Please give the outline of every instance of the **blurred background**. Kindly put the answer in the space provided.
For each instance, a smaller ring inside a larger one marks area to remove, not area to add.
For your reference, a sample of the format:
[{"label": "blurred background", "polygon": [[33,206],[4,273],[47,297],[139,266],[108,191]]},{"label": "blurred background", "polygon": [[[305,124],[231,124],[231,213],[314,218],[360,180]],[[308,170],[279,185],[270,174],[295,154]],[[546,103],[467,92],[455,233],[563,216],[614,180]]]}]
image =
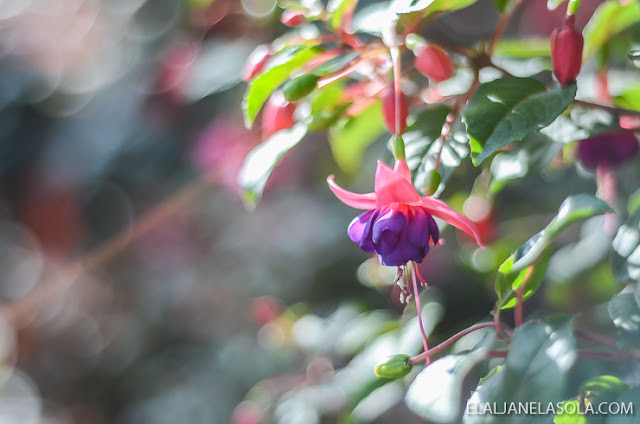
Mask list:
[{"label": "blurred background", "polygon": [[[274,0],[0,0],[0,298],[4,309],[0,321],[0,423],[122,423],[303,423],[336,422],[337,411],[349,402],[351,373],[329,386],[314,385],[340,369],[371,340],[416,316],[399,303],[393,269],[383,269],[347,240],[346,226],[356,213],[333,198],[323,181],[330,172],[355,191],[370,191],[375,158],[390,158],[383,141],[370,148],[358,177],[342,174],[334,163],[324,134],[309,135],[276,169],[261,203],[253,213],[244,210],[235,179],[246,154],[262,140],[260,130],[245,131],[239,103],[246,86],[239,78],[249,52],[285,32]],[[578,187],[594,190],[593,181],[558,171],[565,184],[550,194],[535,182],[506,191],[500,201],[537,203],[543,214],[496,229],[500,214],[484,209],[485,231],[511,235],[508,244],[479,255],[462,239],[462,257],[452,230],[444,232],[448,244],[431,252],[422,269],[433,287],[425,294],[430,327],[442,320],[434,335],[435,341],[476,320],[488,319],[494,298],[484,272],[546,223],[564,197]],[[441,19],[430,29],[432,37],[468,44],[491,35],[497,18],[489,1],[481,1],[472,8]],[[403,392],[393,386],[350,418],[365,422],[420,422],[401,403]],[[547,36],[554,26],[541,0],[516,17],[510,30]],[[478,172],[467,163],[448,195],[463,191],[457,205],[461,207]],[[597,300],[616,290],[599,287],[594,295]],[[502,214],[526,215],[523,204]],[[414,330],[407,344],[419,348],[419,336]],[[560,288],[560,308],[571,301]],[[297,387],[299,396],[282,396]],[[371,386],[360,399],[375,391]]]}]

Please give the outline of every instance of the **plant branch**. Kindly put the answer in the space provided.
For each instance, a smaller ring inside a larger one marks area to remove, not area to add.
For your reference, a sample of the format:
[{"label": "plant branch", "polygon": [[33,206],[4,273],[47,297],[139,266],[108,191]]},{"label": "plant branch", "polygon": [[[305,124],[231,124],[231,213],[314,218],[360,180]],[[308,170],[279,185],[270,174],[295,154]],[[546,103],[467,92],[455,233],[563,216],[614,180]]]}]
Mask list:
[{"label": "plant branch", "polygon": [[[423,353],[409,359],[408,363],[412,365],[416,363],[431,357],[431,356],[436,354],[448,347],[462,337],[475,331],[483,328],[494,327],[497,323],[491,322],[486,323],[480,323],[461,331],[448,339],[437,346]],[[507,334],[512,334],[512,330],[507,326],[503,324],[498,324]]]}]

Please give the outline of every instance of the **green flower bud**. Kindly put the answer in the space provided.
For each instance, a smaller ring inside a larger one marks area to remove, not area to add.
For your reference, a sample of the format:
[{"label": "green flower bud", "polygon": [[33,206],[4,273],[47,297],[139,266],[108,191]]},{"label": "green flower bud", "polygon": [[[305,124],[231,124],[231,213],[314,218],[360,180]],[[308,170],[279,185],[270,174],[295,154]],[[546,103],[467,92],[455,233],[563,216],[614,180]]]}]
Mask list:
[{"label": "green flower bud", "polygon": [[399,135],[393,135],[391,141],[393,150],[394,158],[399,159],[406,159],[405,150],[405,145],[403,140],[401,136]]},{"label": "green flower bud", "polygon": [[433,195],[437,190],[441,182],[441,175],[437,170],[433,169],[427,173],[424,186],[425,194],[429,196]]},{"label": "green flower bud", "polygon": [[388,357],[383,361],[377,364],[375,368],[375,374],[381,378],[399,378],[405,376],[411,371],[412,367],[408,362],[410,358],[408,355],[401,354],[397,354]]},{"label": "green flower bud", "polygon": [[296,101],[310,94],[317,88],[318,78],[315,74],[306,74],[292,79],[288,81],[283,85],[282,90],[287,101],[291,102]]}]

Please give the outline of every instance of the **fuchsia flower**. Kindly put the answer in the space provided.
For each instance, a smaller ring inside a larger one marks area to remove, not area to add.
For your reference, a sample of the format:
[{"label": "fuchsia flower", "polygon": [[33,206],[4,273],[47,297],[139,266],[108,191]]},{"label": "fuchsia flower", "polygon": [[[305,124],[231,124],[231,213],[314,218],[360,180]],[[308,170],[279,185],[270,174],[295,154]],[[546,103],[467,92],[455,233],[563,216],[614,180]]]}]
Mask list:
[{"label": "fuchsia flower", "polygon": [[429,251],[429,242],[436,246],[439,238],[439,230],[432,216],[440,218],[457,228],[471,235],[481,247],[484,247],[480,239],[478,230],[475,224],[463,215],[455,211],[440,200],[428,197],[421,197],[411,183],[411,174],[404,160],[398,159],[393,170],[378,160],[375,178],[375,192],[364,194],[352,193],[338,186],[334,181],[334,176],[329,176],[327,181],[331,190],[342,202],[354,208],[367,210],[352,221],[348,228],[348,234],[351,240],[359,244],[364,251],[378,253],[381,264],[389,266],[400,266],[410,261],[420,263]]}]

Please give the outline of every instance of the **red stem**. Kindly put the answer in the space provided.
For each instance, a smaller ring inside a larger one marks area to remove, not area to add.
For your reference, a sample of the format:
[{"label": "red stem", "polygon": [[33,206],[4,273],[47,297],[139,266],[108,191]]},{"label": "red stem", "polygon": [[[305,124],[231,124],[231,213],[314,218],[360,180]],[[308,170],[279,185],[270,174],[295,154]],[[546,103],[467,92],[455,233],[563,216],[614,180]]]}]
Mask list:
[{"label": "red stem", "polygon": [[[418,320],[422,337],[425,353],[429,351],[427,336],[424,328],[421,311],[421,305],[420,301],[416,275],[417,275],[417,266],[415,262],[412,262],[412,281],[416,306],[417,310]],[[429,356],[426,356],[426,365],[429,365],[431,361]]]},{"label": "red stem", "polygon": [[[423,353],[409,359],[408,363],[412,365],[425,359],[429,358],[433,355],[438,353],[452,344],[462,337],[470,333],[483,328],[494,327],[496,324],[493,322],[489,322],[487,323],[480,323],[461,331],[437,346]],[[497,324],[507,333],[512,334],[511,329],[505,325],[501,324]]]}]

